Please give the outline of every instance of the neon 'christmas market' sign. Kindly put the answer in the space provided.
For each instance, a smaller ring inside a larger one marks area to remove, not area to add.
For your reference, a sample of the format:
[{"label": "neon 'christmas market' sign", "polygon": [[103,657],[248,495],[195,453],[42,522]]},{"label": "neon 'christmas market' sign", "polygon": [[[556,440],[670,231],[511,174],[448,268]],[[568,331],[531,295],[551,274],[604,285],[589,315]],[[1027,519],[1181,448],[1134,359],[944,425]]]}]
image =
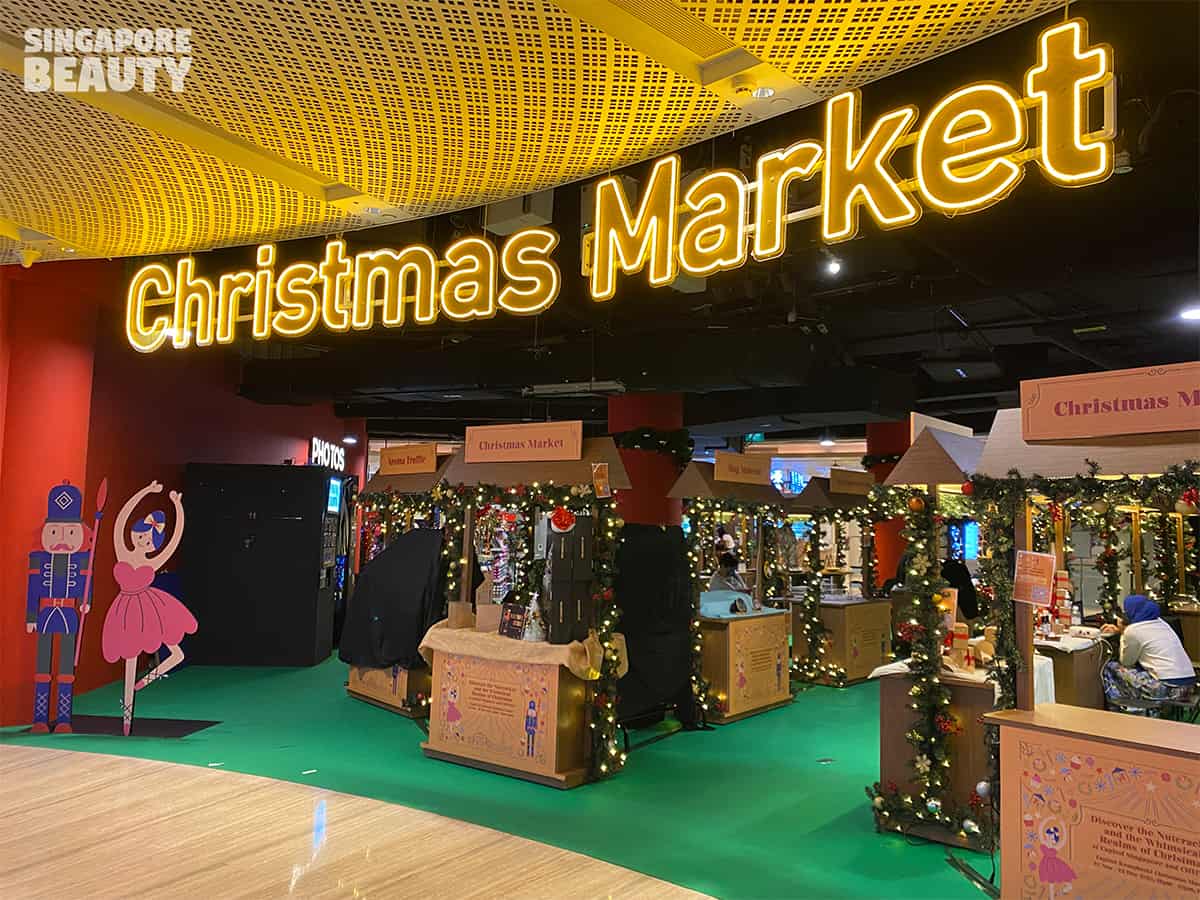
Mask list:
[{"label": "neon 'christmas market' sign", "polygon": [[[683,188],[680,156],[671,154],[655,162],[634,204],[616,176],[596,183],[592,230],[583,239],[583,260],[591,297],[598,302],[614,297],[618,276],[645,272],[652,287],[669,284],[682,273],[703,277],[784,254],[788,223],[819,218],[822,241],[832,244],[855,237],[865,216],[883,229],[914,225],[926,207],[951,216],[978,211],[1000,202],[1021,182],[1028,164],[1036,164],[1047,181],[1065,187],[1081,187],[1105,180],[1112,174],[1116,103],[1112,48],[1088,43],[1086,21],[1074,18],[1040,33],[1035,64],[1026,73],[1021,93],[999,82],[976,82],[945,95],[922,119],[914,105],[895,108],[863,127],[860,92],[847,90],[824,103],[824,141],[805,139],[758,157],[753,182],[737,169],[716,169]],[[173,269],[158,262],[143,266],[132,278],[127,294],[126,331],[130,344],[140,351],[231,343],[246,325],[255,339],[302,337],[319,326],[330,332],[429,325],[442,316],[459,321],[540,314],[557,299],[562,275],[552,256],[560,237],[548,228],[529,228],[513,233],[499,246],[482,237],[463,237],[438,254],[421,244],[349,254],[342,239],[327,241],[322,259],[293,263],[277,271],[275,245],[258,246],[255,268],[222,274],[214,280],[197,274],[195,258],[179,258]],[[801,210],[788,210],[788,186],[820,177],[821,205]],[[1094,91],[1102,91],[1103,124],[1089,132],[1089,105]],[[892,160],[902,148],[911,148],[910,174],[902,177]]]}]

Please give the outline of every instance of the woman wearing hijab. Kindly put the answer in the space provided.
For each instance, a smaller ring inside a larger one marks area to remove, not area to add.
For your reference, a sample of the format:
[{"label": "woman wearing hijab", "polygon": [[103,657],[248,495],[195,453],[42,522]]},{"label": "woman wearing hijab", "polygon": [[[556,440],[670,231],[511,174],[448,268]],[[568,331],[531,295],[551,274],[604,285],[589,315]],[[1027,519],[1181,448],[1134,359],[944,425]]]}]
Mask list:
[{"label": "woman wearing hijab", "polygon": [[1120,660],[1107,663],[1101,673],[1106,697],[1118,706],[1125,702],[1172,699],[1184,694],[1196,684],[1195,670],[1176,632],[1161,618],[1158,604],[1142,595],[1129,595],[1123,602],[1125,624],[1121,627],[1105,625],[1105,633],[1121,633]]}]

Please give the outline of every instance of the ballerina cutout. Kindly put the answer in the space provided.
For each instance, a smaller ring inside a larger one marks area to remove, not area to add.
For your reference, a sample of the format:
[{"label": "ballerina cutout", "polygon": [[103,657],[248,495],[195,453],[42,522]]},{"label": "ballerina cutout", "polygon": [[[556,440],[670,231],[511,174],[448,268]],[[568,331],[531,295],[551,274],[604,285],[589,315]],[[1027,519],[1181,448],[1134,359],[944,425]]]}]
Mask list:
[{"label": "ballerina cutout", "polygon": [[[179,546],[185,522],[181,493],[172,490],[169,495],[175,509],[175,525],[168,541],[166,537],[166,514],[157,509],[131,526],[126,540],[128,520],[139,502],[152,493],[162,493],[162,483],[153,481],[129,498],[114,522],[113,538],[116,558],[113,574],[120,590],[105,617],[102,633],[102,653],[107,662],[125,659],[122,711],[124,735],[131,734],[134,694],[176,667],[185,658],[180,643],[184,635],[197,632],[198,624],[194,616],[176,597],[151,585],[157,571],[168,562]],[[142,653],[154,653],[165,644],[170,655],[139,680],[135,681],[138,656]]]}]

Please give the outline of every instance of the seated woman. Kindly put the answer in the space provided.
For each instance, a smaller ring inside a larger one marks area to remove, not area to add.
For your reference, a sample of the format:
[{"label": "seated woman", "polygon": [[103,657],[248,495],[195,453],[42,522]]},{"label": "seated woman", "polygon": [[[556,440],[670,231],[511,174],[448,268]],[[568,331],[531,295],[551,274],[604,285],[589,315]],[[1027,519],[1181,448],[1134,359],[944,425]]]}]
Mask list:
[{"label": "seated woman", "polygon": [[1110,661],[1103,667],[1102,678],[1106,697],[1116,705],[1146,701],[1170,700],[1181,696],[1197,683],[1193,666],[1177,634],[1160,616],[1158,604],[1141,595],[1129,595],[1124,601],[1124,626],[1104,625],[1104,633],[1121,633],[1120,661]]},{"label": "seated woman", "polygon": [[709,591],[725,590],[747,592],[749,588],[737,571],[738,561],[737,556],[730,552],[723,552],[718,559],[718,570],[710,577]]}]

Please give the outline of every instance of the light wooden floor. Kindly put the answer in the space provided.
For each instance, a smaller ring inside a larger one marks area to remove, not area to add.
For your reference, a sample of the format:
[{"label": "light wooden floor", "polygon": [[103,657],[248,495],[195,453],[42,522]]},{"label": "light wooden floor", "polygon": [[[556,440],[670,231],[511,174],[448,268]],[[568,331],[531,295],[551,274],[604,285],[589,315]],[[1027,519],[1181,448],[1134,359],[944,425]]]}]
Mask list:
[{"label": "light wooden floor", "polygon": [[702,895],[595,859],[475,825],[387,803],[239,773],[112,756],[0,745],[0,898],[24,898],[240,897],[467,898],[696,898]]}]

